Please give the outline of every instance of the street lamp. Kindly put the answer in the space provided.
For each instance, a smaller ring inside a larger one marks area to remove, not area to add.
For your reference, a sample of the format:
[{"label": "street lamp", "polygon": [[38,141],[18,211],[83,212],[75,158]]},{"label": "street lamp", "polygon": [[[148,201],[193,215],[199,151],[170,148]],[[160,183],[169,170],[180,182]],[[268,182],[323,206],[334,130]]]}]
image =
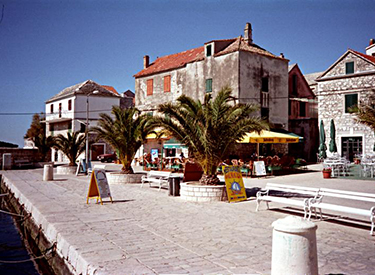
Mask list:
[{"label": "street lamp", "polygon": [[89,141],[88,137],[89,123],[89,96],[92,94],[96,94],[100,92],[97,90],[95,90],[87,94],[86,107],[86,125],[85,129],[86,143],[86,150],[85,155],[86,161],[86,174],[88,174],[89,160]]}]

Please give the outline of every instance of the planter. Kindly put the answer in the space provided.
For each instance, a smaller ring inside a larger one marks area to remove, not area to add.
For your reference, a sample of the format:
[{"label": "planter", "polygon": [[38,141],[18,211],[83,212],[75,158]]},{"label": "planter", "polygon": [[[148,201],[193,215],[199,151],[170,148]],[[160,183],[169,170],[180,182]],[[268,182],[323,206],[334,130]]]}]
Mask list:
[{"label": "planter", "polygon": [[213,185],[197,185],[197,182],[185,182],[180,184],[180,196],[183,200],[187,201],[198,202],[203,202],[224,201],[228,201],[225,185],[221,185],[217,186]]},{"label": "planter", "polygon": [[77,166],[73,166],[63,165],[61,166],[57,166],[56,170],[56,174],[63,175],[75,175],[77,170]]},{"label": "planter", "polygon": [[323,178],[331,178],[331,175],[332,171],[322,171],[323,175]]},{"label": "planter", "polygon": [[357,158],[354,158],[353,160],[356,165],[357,163],[357,165],[361,163],[361,159]]},{"label": "planter", "polygon": [[106,174],[108,183],[111,184],[134,184],[141,183],[141,178],[146,174],[141,173],[129,174],[124,174],[117,172],[107,172]]}]

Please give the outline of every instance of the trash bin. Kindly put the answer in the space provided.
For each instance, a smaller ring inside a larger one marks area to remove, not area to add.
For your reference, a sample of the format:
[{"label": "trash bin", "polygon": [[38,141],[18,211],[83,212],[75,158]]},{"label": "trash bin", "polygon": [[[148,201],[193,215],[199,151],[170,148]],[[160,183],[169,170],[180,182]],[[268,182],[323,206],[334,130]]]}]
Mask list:
[{"label": "trash bin", "polygon": [[47,164],[45,165],[44,166],[43,181],[49,181],[53,180],[53,165]]},{"label": "trash bin", "polygon": [[178,176],[174,177],[169,177],[169,196],[180,196],[180,177]]}]

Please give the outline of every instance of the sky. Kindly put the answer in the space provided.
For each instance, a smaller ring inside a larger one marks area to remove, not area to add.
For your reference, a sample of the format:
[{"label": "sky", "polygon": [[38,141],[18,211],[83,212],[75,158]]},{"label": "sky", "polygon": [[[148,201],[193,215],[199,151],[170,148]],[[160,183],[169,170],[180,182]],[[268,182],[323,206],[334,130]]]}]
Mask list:
[{"label": "sky", "polygon": [[129,89],[135,92],[135,80],[133,75],[143,69],[143,55],[149,55],[151,63],[158,57],[179,52],[198,47],[211,40],[235,38],[243,34],[246,21],[252,24],[254,42],[277,56],[282,52],[291,64],[297,63],[304,74],[324,71],[350,48],[364,53],[370,39],[375,37],[375,0],[347,0],[227,0],[155,0],[149,1],[133,0],[0,0],[0,140],[17,144],[23,147],[23,137],[30,125],[33,114],[43,112],[45,108],[45,101],[65,88],[90,79],[100,84],[113,86],[120,93]]}]

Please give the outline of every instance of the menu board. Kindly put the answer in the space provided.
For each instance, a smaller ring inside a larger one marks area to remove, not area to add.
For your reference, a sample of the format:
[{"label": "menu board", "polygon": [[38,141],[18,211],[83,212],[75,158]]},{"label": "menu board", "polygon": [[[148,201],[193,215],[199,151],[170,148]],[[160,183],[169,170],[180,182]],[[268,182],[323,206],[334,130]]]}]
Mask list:
[{"label": "menu board", "polygon": [[96,199],[101,201],[101,204],[103,204],[102,198],[110,198],[110,199],[112,203],[112,199],[109,186],[104,169],[96,169],[92,172],[91,176],[89,189],[87,199],[87,204],[90,198],[96,198]]},{"label": "menu board", "polygon": [[254,161],[253,169],[254,175],[259,176],[266,176],[266,172],[265,165],[264,161]]},{"label": "menu board", "polygon": [[236,202],[240,201],[247,200],[246,191],[244,185],[241,171],[239,166],[223,166],[226,188],[229,202]]}]

